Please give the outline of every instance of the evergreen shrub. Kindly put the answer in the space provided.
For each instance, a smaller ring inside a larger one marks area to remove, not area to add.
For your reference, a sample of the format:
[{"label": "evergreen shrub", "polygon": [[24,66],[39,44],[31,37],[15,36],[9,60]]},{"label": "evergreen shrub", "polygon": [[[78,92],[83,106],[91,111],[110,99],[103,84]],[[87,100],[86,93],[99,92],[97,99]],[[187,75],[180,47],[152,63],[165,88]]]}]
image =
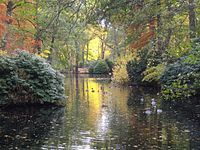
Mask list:
[{"label": "evergreen shrub", "polygon": [[50,103],[58,105],[65,105],[64,86],[64,76],[57,71],[52,68],[51,65],[46,62],[46,60],[35,55],[24,51],[20,51],[17,56],[0,56],[0,105],[24,104],[39,104]]},{"label": "evergreen shrub", "polygon": [[136,58],[128,62],[126,66],[127,71],[128,75],[129,78],[132,84],[137,84],[139,85],[145,83],[142,81],[144,77],[143,72],[146,70],[147,66],[147,62],[148,52],[145,48],[145,50],[138,51],[137,56]]}]

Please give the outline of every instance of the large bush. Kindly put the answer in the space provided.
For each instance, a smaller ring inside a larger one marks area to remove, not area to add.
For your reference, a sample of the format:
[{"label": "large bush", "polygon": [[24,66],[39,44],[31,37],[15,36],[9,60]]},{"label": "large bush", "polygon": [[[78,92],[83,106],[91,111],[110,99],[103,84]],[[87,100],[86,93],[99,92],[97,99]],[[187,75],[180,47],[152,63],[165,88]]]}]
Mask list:
[{"label": "large bush", "polygon": [[112,81],[119,84],[127,84],[129,83],[129,79],[128,74],[126,68],[127,62],[133,59],[133,57],[131,54],[127,56],[122,56],[117,59],[113,68],[113,74]]},{"label": "large bush", "polygon": [[163,96],[167,99],[184,99],[197,94],[200,92],[200,61],[197,63],[192,65],[187,63],[183,62],[183,60],[180,60],[168,66],[162,78],[161,77],[162,86],[162,90]]},{"label": "large bush", "polygon": [[16,57],[3,56],[0,57],[0,105],[19,104],[35,104],[52,103],[58,105],[63,105],[65,101],[64,93],[64,89],[63,76],[58,72],[53,69],[44,59],[28,53],[26,52],[20,52]]},{"label": "large bush", "polygon": [[96,60],[98,61],[94,61],[90,63],[89,69],[89,73],[92,74],[107,74],[111,72],[112,72],[112,64],[113,66],[112,62],[111,62],[108,60]]},{"label": "large bush", "polygon": [[94,73],[97,74],[108,74],[110,70],[109,69],[108,64],[104,61],[106,60],[99,60],[97,64],[95,65],[94,69]]},{"label": "large bush", "polygon": [[142,81],[144,77],[143,72],[146,70],[147,66],[148,51],[145,48],[144,50],[138,51],[137,56],[136,58],[132,60],[127,63],[126,67],[130,81],[134,84],[143,84],[143,81]]},{"label": "large bush", "polygon": [[178,60],[167,67],[161,79],[163,97],[166,99],[173,99],[171,100],[180,99],[186,99],[189,97],[198,95],[200,91],[200,44],[196,43],[191,52],[186,56],[182,57]]}]

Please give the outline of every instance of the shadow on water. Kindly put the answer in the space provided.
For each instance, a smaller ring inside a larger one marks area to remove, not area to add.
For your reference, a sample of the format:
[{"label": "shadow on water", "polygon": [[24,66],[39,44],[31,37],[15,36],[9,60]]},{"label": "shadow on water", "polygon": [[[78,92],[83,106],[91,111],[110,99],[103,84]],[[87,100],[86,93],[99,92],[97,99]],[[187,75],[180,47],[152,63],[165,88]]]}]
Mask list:
[{"label": "shadow on water", "polygon": [[19,107],[15,108],[13,107],[2,110],[0,110],[0,149],[5,149],[3,150],[10,149],[36,149],[44,144],[45,140],[50,138],[51,136],[55,136],[56,133],[52,133],[52,132],[58,129],[54,129],[59,127],[62,121],[61,119],[64,113],[64,109],[60,108],[50,107],[52,108],[43,107],[39,107],[33,106],[35,107]]},{"label": "shadow on water", "polygon": [[[141,145],[137,148],[146,149],[189,149],[187,150],[194,149],[200,149],[200,144],[199,142],[200,138],[200,127],[199,120],[193,116],[189,114],[185,113],[181,111],[174,111],[167,108],[160,98],[159,94],[153,89],[138,88],[131,90],[127,103],[129,108],[132,112],[134,117],[134,126],[137,131],[137,137],[133,139],[131,143],[136,143],[135,139],[138,139],[139,142],[134,145]],[[156,102],[156,106],[152,106],[152,102],[153,98]],[[135,135],[130,135],[131,138]]]},{"label": "shadow on water", "polygon": [[139,88],[119,87],[111,83],[109,78],[79,76],[78,79],[72,76],[66,78],[66,95],[68,96],[66,108],[61,109],[47,108],[12,109],[8,111],[0,111],[0,149],[11,149],[16,147],[19,149],[40,149],[79,150],[110,149],[123,150],[146,149],[151,150],[160,149],[185,150],[200,149],[200,129],[199,122],[195,117],[191,116],[187,117],[181,112],[163,109],[163,105],[156,91],[149,89]]}]

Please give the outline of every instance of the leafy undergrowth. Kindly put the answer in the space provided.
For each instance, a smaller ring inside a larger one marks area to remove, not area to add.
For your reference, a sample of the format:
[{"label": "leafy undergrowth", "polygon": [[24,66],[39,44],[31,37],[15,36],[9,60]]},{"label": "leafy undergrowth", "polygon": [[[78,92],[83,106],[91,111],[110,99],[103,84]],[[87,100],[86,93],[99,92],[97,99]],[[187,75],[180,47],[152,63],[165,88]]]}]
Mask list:
[{"label": "leafy undergrowth", "polygon": [[63,83],[64,76],[57,71],[52,68],[50,64],[47,63],[44,59],[34,55],[27,52],[21,51],[18,55],[13,57],[9,56],[1,56],[0,59],[0,105],[26,104],[45,104],[47,103],[59,105],[65,105],[64,86],[64,81]]},{"label": "leafy undergrowth", "polygon": [[187,55],[182,57],[178,60],[167,67],[161,79],[162,87],[162,93],[164,98],[167,99],[187,99],[191,97],[198,96],[199,96],[200,88],[200,44],[196,43],[193,48],[191,52]]}]

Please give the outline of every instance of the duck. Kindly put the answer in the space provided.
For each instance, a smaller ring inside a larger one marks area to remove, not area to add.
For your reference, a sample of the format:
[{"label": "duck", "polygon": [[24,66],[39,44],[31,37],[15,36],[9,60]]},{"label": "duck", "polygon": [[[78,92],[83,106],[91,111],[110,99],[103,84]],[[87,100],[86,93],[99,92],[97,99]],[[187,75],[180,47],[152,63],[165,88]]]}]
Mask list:
[{"label": "duck", "polygon": [[144,113],[148,115],[149,115],[153,112],[149,109],[151,108],[147,108]]},{"label": "duck", "polygon": [[95,92],[93,88],[92,87],[92,91],[90,92]]},{"label": "duck", "polygon": [[154,98],[153,98],[151,102],[152,107],[153,106],[156,106],[156,102]]},{"label": "duck", "polygon": [[157,109],[157,112],[158,114],[163,112],[162,111],[161,109]]}]

